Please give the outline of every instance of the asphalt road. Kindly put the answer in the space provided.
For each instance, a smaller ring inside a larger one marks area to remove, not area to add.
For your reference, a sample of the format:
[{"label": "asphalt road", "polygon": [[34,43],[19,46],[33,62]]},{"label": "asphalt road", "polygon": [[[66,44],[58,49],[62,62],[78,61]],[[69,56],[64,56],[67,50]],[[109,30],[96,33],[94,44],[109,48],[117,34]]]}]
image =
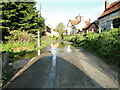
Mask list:
[{"label": "asphalt road", "polygon": [[63,59],[64,58],[57,57],[56,61],[56,65],[53,70],[53,72],[51,68],[52,66],[53,68],[52,63],[52,56],[47,56],[49,57],[44,57],[39,60],[35,63],[23,73],[8,86],[10,88],[65,88],[63,87],[70,88],[81,88],[94,87],[98,88],[103,87],[100,85],[79,69],[77,67]]},{"label": "asphalt road", "polygon": [[[36,58],[40,58],[28,68],[20,75],[7,85],[5,88],[118,88],[118,84],[116,80],[112,77],[112,73],[115,73],[109,66],[97,58],[95,57],[97,56],[92,55],[88,52],[87,52],[83,49],[72,52],[64,52],[55,54],[55,56],[49,53],[50,54],[45,53],[40,56],[42,57],[38,57]],[[57,58],[56,56],[57,54]]]}]

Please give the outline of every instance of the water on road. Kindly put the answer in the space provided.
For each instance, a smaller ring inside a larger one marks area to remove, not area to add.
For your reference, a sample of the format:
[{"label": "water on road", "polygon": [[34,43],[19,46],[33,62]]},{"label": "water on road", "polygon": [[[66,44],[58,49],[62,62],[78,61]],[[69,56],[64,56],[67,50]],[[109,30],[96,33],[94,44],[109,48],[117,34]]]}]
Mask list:
[{"label": "water on road", "polygon": [[[38,51],[40,55],[35,59],[31,60],[31,62],[35,62],[34,63],[30,65],[28,64],[29,67],[21,74],[19,75],[19,79],[18,77],[7,85],[8,88],[118,88],[118,84],[116,78],[115,80],[114,76],[117,77],[117,73],[113,70],[105,63],[101,60],[96,57],[97,56],[92,55],[83,48],[82,47],[80,48],[75,47],[71,44],[67,42],[61,42],[63,41],[55,42],[57,41],[53,42],[49,45],[40,51]],[[38,55],[37,51],[33,53],[35,54],[33,55]]]}]

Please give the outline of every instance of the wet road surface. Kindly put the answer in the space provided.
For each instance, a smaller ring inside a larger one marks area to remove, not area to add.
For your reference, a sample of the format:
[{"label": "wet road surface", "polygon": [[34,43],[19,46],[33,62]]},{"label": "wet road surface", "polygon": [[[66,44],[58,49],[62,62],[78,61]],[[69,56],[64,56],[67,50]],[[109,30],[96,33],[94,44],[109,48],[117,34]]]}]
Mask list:
[{"label": "wet road surface", "polygon": [[117,81],[113,78],[112,78],[110,73],[107,73],[103,70],[106,69],[107,71],[111,70],[105,63],[101,61],[97,58],[84,50],[83,48],[79,49],[77,49],[69,44],[61,45],[60,44],[55,42],[56,43],[53,43],[45,49],[47,53],[44,53],[40,55],[44,57],[41,57],[26,70],[8,85],[7,86],[6,88],[118,88],[118,86]]}]

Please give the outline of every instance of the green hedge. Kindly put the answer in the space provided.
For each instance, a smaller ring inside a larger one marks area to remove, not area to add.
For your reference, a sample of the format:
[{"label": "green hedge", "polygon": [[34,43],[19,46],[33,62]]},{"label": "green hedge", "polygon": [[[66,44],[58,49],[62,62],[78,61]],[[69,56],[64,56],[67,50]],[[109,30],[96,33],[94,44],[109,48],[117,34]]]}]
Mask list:
[{"label": "green hedge", "polygon": [[120,53],[119,55],[120,51],[120,28],[118,29],[113,29],[107,32],[103,32],[99,34],[99,33],[90,32],[76,35],[77,36],[68,37],[65,39],[79,45],[89,49],[92,50],[93,50],[97,53],[102,57],[107,58],[106,61],[113,64],[118,64],[116,63],[120,62],[119,57],[120,59]]}]

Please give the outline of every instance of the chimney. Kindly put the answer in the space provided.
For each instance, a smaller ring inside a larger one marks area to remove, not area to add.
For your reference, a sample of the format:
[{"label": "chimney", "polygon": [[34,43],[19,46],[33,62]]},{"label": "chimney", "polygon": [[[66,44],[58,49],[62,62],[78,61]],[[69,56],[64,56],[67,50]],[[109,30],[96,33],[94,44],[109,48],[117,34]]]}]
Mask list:
[{"label": "chimney", "polygon": [[80,20],[80,14],[74,18],[77,20]]},{"label": "chimney", "polygon": [[89,17],[89,23],[91,23],[91,19]]},{"label": "chimney", "polygon": [[109,4],[109,0],[105,0],[105,10],[108,8]]},{"label": "chimney", "polygon": [[83,21],[84,21],[84,16],[80,16],[80,20]]}]

